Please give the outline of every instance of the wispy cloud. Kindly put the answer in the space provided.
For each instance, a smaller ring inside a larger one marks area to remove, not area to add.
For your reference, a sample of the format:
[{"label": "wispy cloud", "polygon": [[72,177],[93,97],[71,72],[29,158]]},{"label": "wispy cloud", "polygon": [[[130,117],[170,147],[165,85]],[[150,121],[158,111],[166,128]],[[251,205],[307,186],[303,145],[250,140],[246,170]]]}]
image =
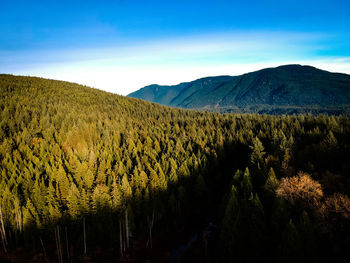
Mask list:
[{"label": "wispy cloud", "polygon": [[338,71],[350,73],[350,62],[348,57],[319,56],[320,51],[332,49],[331,45],[327,44],[327,35],[316,33],[278,32],[245,32],[237,31],[212,34],[207,34],[168,39],[161,39],[138,42],[134,41],[120,42],[113,45],[84,49],[64,49],[19,52],[15,53],[0,51],[0,72],[48,77],[58,79],[73,81],[120,94],[127,94],[145,85],[154,83],[167,84],[173,84],[210,75],[221,75],[225,74],[234,75],[239,74],[269,66],[292,63],[309,64],[333,71]]}]

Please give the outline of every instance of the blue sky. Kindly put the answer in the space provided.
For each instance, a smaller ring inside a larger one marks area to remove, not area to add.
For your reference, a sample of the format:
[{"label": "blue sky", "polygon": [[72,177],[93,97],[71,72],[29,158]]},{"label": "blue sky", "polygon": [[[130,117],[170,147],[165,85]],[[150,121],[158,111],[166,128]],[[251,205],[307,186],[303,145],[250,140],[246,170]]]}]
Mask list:
[{"label": "blue sky", "polygon": [[341,0],[283,1],[262,0],[248,1],[205,0],[199,1],[155,1],[151,0],[137,1],[124,0],[114,1],[8,1],[0,0],[0,73],[39,76],[76,82],[124,95],[151,83],[173,84],[211,75],[236,75],[266,67],[292,63],[307,64],[331,71],[350,73],[350,1]]}]

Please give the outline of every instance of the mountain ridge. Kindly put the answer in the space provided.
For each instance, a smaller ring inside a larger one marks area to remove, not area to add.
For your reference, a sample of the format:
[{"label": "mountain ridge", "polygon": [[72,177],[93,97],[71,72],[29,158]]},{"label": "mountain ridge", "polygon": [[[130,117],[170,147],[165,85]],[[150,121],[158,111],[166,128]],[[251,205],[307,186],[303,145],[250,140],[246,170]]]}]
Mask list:
[{"label": "mountain ridge", "polygon": [[169,85],[165,86],[154,84],[145,87],[128,95],[128,97],[132,97],[170,106],[191,109],[201,109],[227,112],[236,111],[251,112],[253,108],[260,108],[262,113],[270,111],[269,107],[276,108],[295,108],[291,113],[295,113],[295,109],[300,108],[306,110],[319,107],[321,111],[332,111],[340,107],[337,111],[344,112],[349,111],[350,101],[350,75],[342,73],[333,73],[310,66],[292,64],[271,68],[267,68],[252,72],[236,76],[227,76],[205,77],[189,82],[185,82],[175,85]]}]

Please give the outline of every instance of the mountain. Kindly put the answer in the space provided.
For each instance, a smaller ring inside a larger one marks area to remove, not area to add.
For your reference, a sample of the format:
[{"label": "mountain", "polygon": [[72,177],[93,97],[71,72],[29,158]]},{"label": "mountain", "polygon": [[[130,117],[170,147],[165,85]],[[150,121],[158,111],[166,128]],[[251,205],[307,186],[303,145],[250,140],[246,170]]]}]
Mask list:
[{"label": "mountain", "polygon": [[178,107],[192,109],[202,109],[228,112],[233,111],[268,112],[297,112],[301,110],[311,111],[310,110],[335,112],[343,112],[349,110],[350,102],[350,75],[338,73],[333,73],[315,68],[310,66],[292,65],[287,65],[274,68],[268,68],[238,76],[228,76],[208,77],[172,86],[168,86],[150,85],[128,95],[128,96],[162,104],[174,107]]}]

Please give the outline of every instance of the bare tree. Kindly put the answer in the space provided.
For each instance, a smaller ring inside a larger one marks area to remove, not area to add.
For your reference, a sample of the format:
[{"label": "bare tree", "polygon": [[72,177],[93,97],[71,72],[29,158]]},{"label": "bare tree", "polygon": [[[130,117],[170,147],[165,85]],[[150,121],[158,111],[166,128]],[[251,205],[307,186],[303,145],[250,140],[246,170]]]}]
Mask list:
[{"label": "bare tree", "polygon": [[149,238],[150,248],[154,247],[153,246],[152,239],[152,231],[154,223],[154,208],[152,214],[152,219],[150,220],[148,220],[149,226],[148,224],[149,230]]},{"label": "bare tree", "polygon": [[1,224],[0,229],[1,239],[2,237],[3,248],[5,252],[6,254],[7,252],[7,247],[6,249],[7,241],[6,234],[4,225],[2,212],[1,205],[0,206],[0,222]]},{"label": "bare tree", "polygon": [[59,226],[57,225],[55,230],[56,246],[58,257],[58,261],[59,263],[63,263],[62,251],[61,244],[59,228]]},{"label": "bare tree", "polygon": [[128,209],[125,209],[125,230],[126,234],[125,232],[126,240],[126,248],[129,249],[129,230],[128,215]]},{"label": "bare tree", "polygon": [[122,257],[123,255],[124,250],[123,246],[123,242],[122,231],[123,233],[121,219],[119,219],[119,230],[120,246],[120,252]]},{"label": "bare tree", "polygon": [[86,239],[86,231],[85,220],[85,216],[83,219],[83,239],[84,245],[83,243],[84,247],[84,254],[88,253],[87,252]]},{"label": "bare tree", "polygon": [[314,208],[318,206],[320,200],[323,196],[323,192],[321,186],[317,181],[313,180],[309,174],[303,172],[299,172],[297,176],[286,178],[282,178],[280,183],[276,191],[276,195],[289,201],[290,203],[295,204],[296,202],[300,202],[310,207],[310,206]]}]

